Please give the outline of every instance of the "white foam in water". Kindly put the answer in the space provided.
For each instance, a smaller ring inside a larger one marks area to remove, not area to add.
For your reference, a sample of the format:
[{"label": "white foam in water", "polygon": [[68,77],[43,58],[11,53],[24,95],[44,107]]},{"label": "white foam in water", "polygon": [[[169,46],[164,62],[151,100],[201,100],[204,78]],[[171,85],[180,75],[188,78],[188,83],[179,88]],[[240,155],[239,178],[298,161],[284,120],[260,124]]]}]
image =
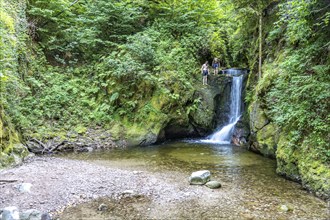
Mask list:
[{"label": "white foam in water", "polygon": [[231,92],[231,99],[230,108],[229,123],[217,131],[213,134],[207,139],[205,140],[201,140],[201,142],[208,143],[225,144],[229,144],[231,140],[232,134],[234,130],[234,128],[240,117],[241,111],[241,96],[242,86],[243,76],[241,75],[237,77],[233,77],[233,82]]}]

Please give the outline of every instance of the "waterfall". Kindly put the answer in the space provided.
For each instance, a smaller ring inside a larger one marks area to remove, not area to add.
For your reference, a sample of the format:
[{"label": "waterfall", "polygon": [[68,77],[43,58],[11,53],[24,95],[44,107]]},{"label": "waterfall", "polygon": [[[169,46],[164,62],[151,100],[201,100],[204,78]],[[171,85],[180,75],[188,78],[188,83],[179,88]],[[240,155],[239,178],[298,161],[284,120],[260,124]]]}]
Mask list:
[{"label": "waterfall", "polygon": [[228,124],[221,128],[213,134],[206,140],[203,141],[205,142],[220,143],[230,143],[230,142],[234,128],[241,115],[241,99],[242,89],[243,75],[239,75],[240,71],[241,70],[227,70],[228,74],[234,75],[233,76],[233,81],[231,89],[230,100],[231,101],[230,106],[229,119]]}]

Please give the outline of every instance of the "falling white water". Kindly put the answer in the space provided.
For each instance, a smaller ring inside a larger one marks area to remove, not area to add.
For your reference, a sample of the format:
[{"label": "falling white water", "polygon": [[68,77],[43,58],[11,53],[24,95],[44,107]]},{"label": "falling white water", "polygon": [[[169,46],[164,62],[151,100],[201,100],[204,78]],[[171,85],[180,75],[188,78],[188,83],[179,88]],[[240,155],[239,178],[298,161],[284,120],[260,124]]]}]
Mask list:
[{"label": "falling white water", "polygon": [[[235,126],[240,117],[241,113],[241,99],[242,87],[243,75],[239,75],[241,76],[234,76],[231,90],[231,94],[230,101],[231,99],[230,107],[229,120],[228,124],[223,127],[210,136],[210,138],[206,140],[203,141],[205,142],[218,143],[230,143],[231,137]],[[236,74],[238,73],[233,73],[229,72],[229,74],[237,75]],[[232,70],[237,72],[240,70]]]}]

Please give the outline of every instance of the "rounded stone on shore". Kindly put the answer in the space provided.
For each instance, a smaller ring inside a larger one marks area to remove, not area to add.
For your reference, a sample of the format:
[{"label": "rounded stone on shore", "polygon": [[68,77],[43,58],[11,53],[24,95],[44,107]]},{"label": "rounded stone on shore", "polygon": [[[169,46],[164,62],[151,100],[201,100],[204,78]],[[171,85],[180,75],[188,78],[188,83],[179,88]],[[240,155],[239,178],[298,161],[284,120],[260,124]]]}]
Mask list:
[{"label": "rounded stone on shore", "polygon": [[221,183],[217,181],[210,181],[205,184],[208,188],[212,189],[216,189],[221,187]]},{"label": "rounded stone on shore", "polygon": [[191,185],[203,185],[209,181],[211,176],[211,175],[210,171],[206,170],[203,170],[199,171],[193,172],[189,178],[189,181]]}]

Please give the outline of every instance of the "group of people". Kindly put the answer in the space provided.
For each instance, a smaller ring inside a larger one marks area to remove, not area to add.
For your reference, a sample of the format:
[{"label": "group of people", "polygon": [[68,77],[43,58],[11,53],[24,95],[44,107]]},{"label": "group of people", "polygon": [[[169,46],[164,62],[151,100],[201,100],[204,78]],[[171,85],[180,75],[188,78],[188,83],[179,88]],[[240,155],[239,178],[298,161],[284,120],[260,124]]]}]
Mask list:
[{"label": "group of people", "polygon": [[[209,65],[207,60],[202,66],[201,69],[202,74],[203,78],[203,85],[208,85],[207,81],[207,77],[209,73]],[[219,73],[220,63],[219,59],[218,58],[214,58],[212,62],[213,71],[214,75],[217,75]]]}]

